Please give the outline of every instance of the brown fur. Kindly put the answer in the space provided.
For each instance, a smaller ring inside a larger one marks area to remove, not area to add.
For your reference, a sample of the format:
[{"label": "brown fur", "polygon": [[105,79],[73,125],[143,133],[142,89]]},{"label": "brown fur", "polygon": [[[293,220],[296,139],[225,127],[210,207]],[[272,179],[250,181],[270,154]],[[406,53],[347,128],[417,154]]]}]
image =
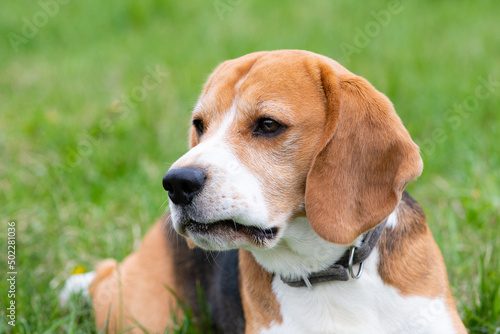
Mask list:
[{"label": "brown fur", "polygon": [[172,267],[172,259],[168,256],[165,233],[162,229],[164,221],[160,219],[145,236],[139,249],[130,255],[117,267],[115,260],[105,260],[96,267],[96,277],[90,287],[90,293],[92,297],[97,329],[104,331],[108,330],[112,333],[124,331],[129,328],[135,328],[128,333],[143,333],[137,322],[151,333],[161,333],[171,325],[171,315],[175,312],[179,313],[175,298],[164,286],[168,286],[176,291],[180,291],[176,285],[173,275],[175,271]]},{"label": "brown fur", "polygon": [[257,333],[260,328],[269,328],[272,322],[279,324],[282,320],[279,304],[271,288],[271,284],[273,276],[262,268],[255,260],[252,254],[245,250],[239,250],[239,262],[240,272],[245,274],[240,276],[240,285],[242,302],[246,320],[246,334],[250,334]]},{"label": "brown fur", "polygon": [[388,99],[376,90],[363,78],[350,74],[336,75],[328,65],[320,63],[321,79],[327,102],[327,119],[326,132],[308,175],[305,199],[307,215],[312,226],[321,237],[336,244],[350,244],[360,235],[373,228],[389,215],[395,208],[407,183],[421,174],[423,164],[418,152],[418,147],[414,144]]},{"label": "brown fur", "polygon": [[446,270],[442,256],[426,222],[425,215],[418,203],[412,199],[409,195],[405,194],[397,209],[398,222],[395,228],[386,228],[378,244],[379,258],[379,273],[383,281],[387,284],[395,287],[404,295],[410,296],[415,295],[431,298],[441,297],[445,300],[449,313],[453,320],[456,328],[461,333],[466,333],[465,328],[458,314],[449,288]]}]

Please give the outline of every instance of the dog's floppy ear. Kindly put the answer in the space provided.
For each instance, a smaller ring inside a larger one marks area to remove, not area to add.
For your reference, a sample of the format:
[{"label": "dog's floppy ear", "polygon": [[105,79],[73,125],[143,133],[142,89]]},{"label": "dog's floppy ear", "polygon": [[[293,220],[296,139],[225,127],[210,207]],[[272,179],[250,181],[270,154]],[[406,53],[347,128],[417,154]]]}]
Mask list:
[{"label": "dog's floppy ear", "polygon": [[312,163],[306,182],[305,205],[307,217],[316,233],[324,239],[337,244],[351,244],[357,237],[376,226],[389,216],[399,202],[406,184],[420,175],[423,167],[418,147],[411,139],[389,100],[364,79],[349,73],[336,74],[328,63],[320,63],[320,83],[325,93],[326,101],[326,117],[325,132]]}]

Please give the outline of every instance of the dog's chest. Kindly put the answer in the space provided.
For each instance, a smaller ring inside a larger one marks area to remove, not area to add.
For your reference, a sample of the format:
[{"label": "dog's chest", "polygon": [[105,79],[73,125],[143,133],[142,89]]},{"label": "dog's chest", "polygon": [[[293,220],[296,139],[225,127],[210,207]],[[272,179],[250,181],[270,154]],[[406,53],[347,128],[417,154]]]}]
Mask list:
[{"label": "dog's chest", "polygon": [[366,263],[364,275],[358,280],[351,279],[347,282],[334,282],[315,285],[311,291],[304,288],[294,288],[284,284],[279,277],[275,277],[272,284],[273,290],[280,305],[283,321],[272,323],[270,328],[261,329],[260,333],[267,334],[284,333],[288,334],[299,333],[340,333],[344,334],[357,333],[385,334],[392,333],[454,333],[453,325],[444,303],[441,299],[431,299],[417,296],[405,297],[400,295],[396,289],[383,283],[376,271],[376,265],[372,256],[371,263]]}]

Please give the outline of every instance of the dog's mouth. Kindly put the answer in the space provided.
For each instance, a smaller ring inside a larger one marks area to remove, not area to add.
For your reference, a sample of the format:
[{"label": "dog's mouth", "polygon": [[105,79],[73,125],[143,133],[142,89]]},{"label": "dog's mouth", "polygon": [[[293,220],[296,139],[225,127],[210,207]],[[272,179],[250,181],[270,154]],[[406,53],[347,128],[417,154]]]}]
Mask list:
[{"label": "dog's mouth", "polygon": [[266,229],[254,226],[244,225],[237,222],[231,219],[218,221],[210,223],[200,223],[191,219],[183,225],[184,231],[189,234],[208,235],[220,235],[227,234],[228,236],[235,233],[244,235],[253,239],[259,243],[276,238],[278,231],[278,227],[266,228]]}]

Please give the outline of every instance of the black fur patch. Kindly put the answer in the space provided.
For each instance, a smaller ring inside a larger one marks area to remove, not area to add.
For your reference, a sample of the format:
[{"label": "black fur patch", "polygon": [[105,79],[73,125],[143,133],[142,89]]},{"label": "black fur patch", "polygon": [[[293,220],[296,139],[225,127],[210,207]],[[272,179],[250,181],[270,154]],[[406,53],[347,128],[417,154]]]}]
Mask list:
[{"label": "black fur patch", "polygon": [[[169,233],[168,243],[171,248],[171,255],[174,262],[176,285],[182,287],[182,293],[186,298],[185,302],[191,307],[198,320],[198,325],[203,327],[207,323],[204,319],[206,311],[204,305],[200,305],[199,287],[201,289],[212,317],[211,321],[214,333],[245,333],[245,323],[239,286],[238,249],[222,252],[206,251],[199,248],[190,249],[187,245],[186,240],[176,233]],[[205,332],[208,328],[202,328]]]}]

